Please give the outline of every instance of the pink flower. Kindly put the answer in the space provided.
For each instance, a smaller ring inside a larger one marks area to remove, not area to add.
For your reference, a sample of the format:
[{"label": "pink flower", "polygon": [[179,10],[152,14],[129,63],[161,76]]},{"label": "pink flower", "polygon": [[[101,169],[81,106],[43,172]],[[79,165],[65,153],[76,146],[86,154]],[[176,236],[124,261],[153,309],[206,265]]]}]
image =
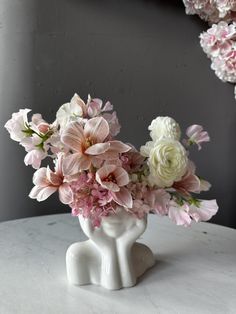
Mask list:
[{"label": "pink flower", "polygon": [[64,175],[62,170],[63,158],[64,158],[62,154],[59,153],[57,161],[56,159],[55,172],[51,171],[49,167],[45,168],[41,168],[37,170],[34,174],[33,179],[34,186],[29,195],[30,198],[35,199],[40,202],[46,199],[52,194],[58,190],[59,194],[59,198],[62,203],[66,204],[70,204],[72,201],[72,192],[70,188],[69,183],[64,182]]},{"label": "pink flower", "polygon": [[110,191],[106,189],[99,185],[95,179],[94,174],[83,172],[78,176],[77,180],[73,181],[70,185],[73,193],[73,201],[70,205],[72,209],[72,215],[78,216],[79,215],[83,215],[83,217],[91,219],[92,223],[94,227],[99,227],[102,217],[110,214],[111,212],[114,213],[117,205],[113,200],[112,196]]},{"label": "pink flower", "polygon": [[138,199],[133,201],[133,206],[129,213],[131,213],[140,219],[143,219],[151,210],[150,206],[144,203],[146,202],[143,201]]},{"label": "pink flower", "polygon": [[110,191],[110,195],[111,194],[114,201],[120,205],[129,208],[131,208],[133,204],[131,194],[128,189],[123,186],[126,186],[129,182],[129,178],[128,174],[122,167],[118,167],[115,165],[105,165],[98,170],[97,169],[96,175],[96,179],[99,184],[104,188]]},{"label": "pink flower", "polygon": [[212,218],[212,216],[216,214],[218,210],[218,206],[216,202],[216,200],[198,200],[196,201],[190,205],[189,210],[189,214],[192,218],[193,220],[197,222],[202,221],[207,221]]},{"label": "pink flower", "polygon": [[46,134],[51,129],[50,124],[49,124],[43,119],[41,114],[34,114],[32,117],[30,125],[31,129],[42,134]]},{"label": "pink flower", "polygon": [[186,173],[179,182],[174,182],[173,188],[179,192],[180,193],[186,196],[188,196],[191,194],[188,192],[199,193],[201,185],[201,181],[200,180],[195,174],[196,167],[195,166],[193,162],[189,161],[188,163],[188,167]]},{"label": "pink flower", "polygon": [[228,23],[222,21],[217,24],[212,25],[212,27],[205,32],[203,32],[200,36],[200,43],[204,51],[208,56],[209,58],[213,58],[230,51],[233,43],[232,39],[234,39],[236,35],[236,30],[235,23],[228,25]]},{"label": "pink flower", "polygon": [[20,143],[25,149],[27,153],[24,159],[25,164],[26,166],[31,165],[34,169],[38,169],[41,165],[41,161],[47,157],[48,156],[47,151],[49,147],[46,143],[42,141],[42,138],[35,134],[34,134],[30,137],[25,137]]},{"label": "pink flower", "polygon": [[171,201],[170,203],[168,215],[171,220],[177,225],[188,226],[190,226],[191,222],[191,219],[189,213],[189,207],[186,203],[181,206],[176,203],[175,201]]},{"label": "pink flower", "polygon": [[28,109],[20,109],[19,112],[15,113],[12,114],[12,118],[6,122],[5,127],[10,134],[11,139],[15,141],[19,142],[28,135],[29,128],[28,127],[28,123],[27,114],[32,110]]},{"label": "pink flower", "polygon": [[101,162],[106,159],[112,159],[117,158],[119,153],[122,153],[127,151],[131,148],[119,141],[110,141],[104,142],[109,134],[109,127],[107,122],[104,118],[100,117],[96,117],[89,120],[85,123],[84,129],[78,122],[74,122],[69,125],[64,131],[61,136],[61,140],[66,146],[74,152],[65,159],[64,168],[64,172],[68,175],[72,175],[80,171],[89,169],[91,165],[97,166],[101,165]]},{"label": "pink flower", "polygon": [[104,113],[102,116],[108,123],[109,124],[110,134],[113,138],[114,137],[120,132],[121,127],[118,120],[116,112],[112,112],[114,113]]},{"label": "pink flower", "polygon": [[109,111],[113,110],[113,106],[112,105],[109,101],[105,103],[104,108],[102,108],[103,102],[101,99],[95,98],[91,99],[89,95],[87,105],[87,114],[89,118],[96,117],[96,116],[100,116],[102,112]]},{"label": "pink flower", "polygon": [[145,157],[142,156],[136,149],[132,148],[131,150],[121,155],[120,159],[121,159],[123,168],[130,173],[134,173],[139,171],[143,165],[144,163]]},{"label": "pink flower", "polygon": [[203,132],[203,127],[199,125],[193,125],[189,127],[188,127],[186,131],[186,135],[190,138],[189,139],[184,141],[188,146],[193,144],[197,144],[199,151],[201,148],[201,144],[205,142],[209,142],[210,140],[210,138],[208,132],[204,131]]},{"label": "pink flower", "polygon": [[193,199],[190,205],[186,203],[182,205],[178,205],[175,201],[171,201],[170,204],[169,211],[168,215],[170,219],[174,221],[177,225],[190,226],[191,222],[191,218],[195,221],[197,222],[202,221],[206,221],[212,218],[212,216],[216,214],[218,210],[218,206],[216,202],[216,200],[199,200]]},{"label": "pink flower", "polygon": [[147,203],[151,209],[155,211],[155,213],[156,213],[163,216],[168,214],[169,205],[170,201],[170,194],[168,193],[163,189],[152,189],[154,190],[149,190],[146,194],[144,198],[145,199],[145,203]]},{"label": "pink flower", "polygon": [[227,82],[236,83],[236,42],[234,42],[234,45],[230,51],[213,59],[211,67],[215,72],[215,73],[223,82]]}]

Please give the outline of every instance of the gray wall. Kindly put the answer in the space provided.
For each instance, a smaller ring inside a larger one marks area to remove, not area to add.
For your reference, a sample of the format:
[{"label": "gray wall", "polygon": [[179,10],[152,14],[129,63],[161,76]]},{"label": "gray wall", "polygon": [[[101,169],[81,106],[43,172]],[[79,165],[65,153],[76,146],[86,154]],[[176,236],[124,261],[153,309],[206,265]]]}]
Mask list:
[{"label": "gray wall", "polygon": [[1,182],[0,197],[1,201],[0,220],[52,213],[69,212],[70,208],[60,205],[55,195],[41,204],[26,197],[32,187],[31,178],[33,170],[23,165],[24,150],[11,140],[3,126],[13,112],[26,107],[32,108],[34,112],[41,112],[47,120],[52,121],[58,106],[70,99],[76,90],[85,99],[88,93],[112,101],[116,107],[122,126],[121,139],[134,143],[138,147],[148,140],[147,126],[156,115],[169,115],[175,118],[184,128],[193,123],[203,124],[209,131],[212,140],[199,154],[195,149],[193,154],[199,168],[199,174],[209,179],[214,188],[203,197],[218,199],[220,210],[213,222],[236,228],[236,216],[234,204],[236,174],[235,157],[236,105],[233,95],[233,86],[221,83],[210,69],[210,64],[200,47],[198,36],[208,26],[196,17],[186,16],[181,1],[126,0],[0,0],[0,110],[1,128],[0,132],[1,154],[0,166]]}]

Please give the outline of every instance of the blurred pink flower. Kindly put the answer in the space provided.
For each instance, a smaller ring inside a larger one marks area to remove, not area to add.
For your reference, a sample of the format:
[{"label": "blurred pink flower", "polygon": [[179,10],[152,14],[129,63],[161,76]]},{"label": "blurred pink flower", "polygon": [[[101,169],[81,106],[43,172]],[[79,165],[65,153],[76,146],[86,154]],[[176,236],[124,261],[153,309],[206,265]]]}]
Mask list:
[{"label": "blurred pink flower", "polygon": [[62,203],[67,204],[71,203],[73,199],[72,198],[72,192],[68,182],[64,182],[64,175],[62,170],[63,158],[64,158],[63,154],[59,154],[55,166],[55,171],[53,172],[49,167],[45,168],[45,167],[38,169],[34,174],[33,178],[33,182],[35,185],[31,191],[29,195],[30,198],[35,199],[40,202],[46,199],[52,194],[58,190],[59,194],[59,198]]},{"label": "blurred pink flower", "polygon": [[168,193],[163,189],[150,189],[146,194],[144,198],[145,199],[145,203],[147,203],[151,209],[155,211],[155,213],[159,214],[159,215],[163,216],[168,214],[169,205],[170,201],[171,198],[169,193]]},{"label": "blurred pink flower", "polygon": [[189,210],[189,214],[192,218],[193,220],[197,222],[202,221],[206,221],[212,218],[212,216],[216,214],[218,210],[218,206],[216,202],[216,200],[197,200],[197,204],[194,204],[190,205]]},{"label": "blurred pink flower", "polygon": [[80,171],[89,169],[92,164],[96,167],[96,166],[100,166],[103,159],[114,159],[121,153],[128,151],[130,148],[129,146],[119,141],[110,141],[104,142],[109,134],[109,127],[107,122],[104,118],[100,117],[96,117],[91,119],[86,122],[84,128],[77,122],[72,122],[64,131],[61,136],[61,140],[66,146],[74,152],[65,159],[64,168],[64,172],[68,175],[72,175]]},{"label": "blurred pink flower", "polygon": [[195,193],[199,193],[201,185],[200,179],[195,175],[195,172],[196,168],[193,162],[189,160],[188,165],[188,167],[186,173],[182,178],[180,181],[174,182],[173,187],[176,190],[180,193],[186,196],[189,196],[191,191],[192,192]]},{"label": "blurred pink flower", "polygon": [[170,203],[168,215],[171,220],[177,225],[179,225],[186,226],[186,227],[191,225],[191,219],[188,212],[189,212],[189,207],[186,203],[181,206],[176,203],[176,202],[172,200]]},{"label": "blurred pink flower", "polygon": [[109,126],[109,128],[111,137],[115,137],[120,131],[121,127],[118,120],[116,112],[112,112],[114,113],[105,113],[101,116],[108,122]]},{"label": "blurred pink flower", "polygon": [[131,150],[127,152],[122,154],[120,158],[122,162],[122,167],[127,171],[130,173],[134,173],[140,170],[144,163],[145,157],[142,156],[136,149],[132,148]]},{"label": "blurred pink flower", "polygon": [[186,131],[186,135],[190,138],[188,140],[184,140],[184,143],[188,145],[197,144],[199,151],[201,148],[201,144],[205,142],[209,142],[210,140],[210,138],[208,132],[204,131],[202,126],[198,125],[193,125],[189,127],[188,127]]},{"label": "blurred pink flower", "polygon": [[151,210],[150,206],[146,204],[143,200],[142,200],[137,199],[133,201],[133,206],[129,213],[131,213],[140,219],[143,219]]}]

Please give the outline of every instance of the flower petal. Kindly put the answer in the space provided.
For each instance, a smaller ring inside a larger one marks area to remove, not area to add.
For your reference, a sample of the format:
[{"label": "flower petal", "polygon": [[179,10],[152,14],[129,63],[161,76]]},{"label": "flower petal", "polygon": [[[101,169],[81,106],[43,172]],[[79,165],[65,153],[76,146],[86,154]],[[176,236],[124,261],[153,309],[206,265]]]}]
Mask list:
[{"label": "flower petal", "polygon": [[191,219],[187,211],[188,209],[187,205],[179,206],[179,207],[174,206],[170,206],[168,215],[170,219],[176,223],[176,225],[190,226],[191,222]]},{"label": "flower petal", "polygon": [[57,187],[50,187],[52,186],[44,187],[39,187],[35,186],[30,193],[30,195],[28,195],[32,198],[35,198],[40,202],[45,200],[51,195],[55,192],[57,191]]},{"label": "flower petal", "polygon": [[216,214],[218,210],[218,206],[216,202],[216,200],[200,200],[199,199],[200,203],[199,207],[192,205],[191,204],[189,212],[191,217],[197,222],[202,221],[206,221],[210,219]]},{"label": "flower petal", "polygon": [[59,197],[60,201],[64,204],[70,204],[73,200],[73,194],[71,189],[68,183],[63,183],[59,188]]},{"label": "flower petal", "polygon": [[115,140],[116,141],[112,141],[108,142],[110,143],[110,150],[109,148],[108,152],[112,152],[123,153],[127,152],[132,149],[131,148],[129,145],[123,143],[123,142]]},{"label": "flower petal", "polygon": [[41,168],[36,171],[35,172],[33,176],[33,181],[34,185],[42,187],[48,186],[47,175],[47,168],[43,167]]},{"label": "flower petal", "polygon": [[90,138],[97,143],[102,142],[106,139],[105,138],[109,135],[109,126],[107,121],[102,117],[96,117],[87,121],[84,128],[84,133],[86,138]]},{"label": "flower petal", "polygon": [[84,139],[84,134],[83,129],[79,123],[77,122],[73,122],[69,124],[69,126],[62,132],[61,139],[62,143],[66,145],[71,149],[76,152],[80,152],[81,150],[81,143]]},{"label": "flower petal", "polygon": [[132,208],[133,204],[133,202],[131,194],[128,189],[125,188],[125,187],[121,187],[119,192],[111,192],[113,199],[116,203],[127,208]]},{"label": "flower petal", "polygon": [[127,172],[121,167],[117,167],[114,172],[115,178],[118,185],[119,186],[124,186],[128,184],[130,180],[129,181],[129,176]]},{"label": "flower petal", "polygon": [[85,151],[86,154],[93,155],[99,155],[106,152],[110,147],[110,146],[109,142],[105,142],[107,143],[98,143],[91,146]]}]

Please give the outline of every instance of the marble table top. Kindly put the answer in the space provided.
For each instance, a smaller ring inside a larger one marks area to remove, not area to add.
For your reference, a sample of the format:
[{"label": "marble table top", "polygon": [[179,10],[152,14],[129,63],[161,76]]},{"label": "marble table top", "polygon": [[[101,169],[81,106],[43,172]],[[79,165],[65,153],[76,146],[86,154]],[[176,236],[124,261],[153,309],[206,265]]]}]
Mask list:
[{"label": "marble table top", "polygon": [[156,255],[156,265],[143,276],[135,287],[114,291],[108,291],[98,286],[72,286],[67,283],[65,263],[65,254],[69,244],[86,239],[80,228],[78,220],[68,214],[54,215],[23,219],[0,223],[0,314],[42,314],[46,313],[59,314],[98,314],[117,314],[121,313],[150,314],[176,314],[206,314],[236,314],[236,230],[207,223],[194,224],[191,228],[178,227],[165,218],[160,218],[154,215],[149,217],[147,230],[139,241],[148,245]]}]

